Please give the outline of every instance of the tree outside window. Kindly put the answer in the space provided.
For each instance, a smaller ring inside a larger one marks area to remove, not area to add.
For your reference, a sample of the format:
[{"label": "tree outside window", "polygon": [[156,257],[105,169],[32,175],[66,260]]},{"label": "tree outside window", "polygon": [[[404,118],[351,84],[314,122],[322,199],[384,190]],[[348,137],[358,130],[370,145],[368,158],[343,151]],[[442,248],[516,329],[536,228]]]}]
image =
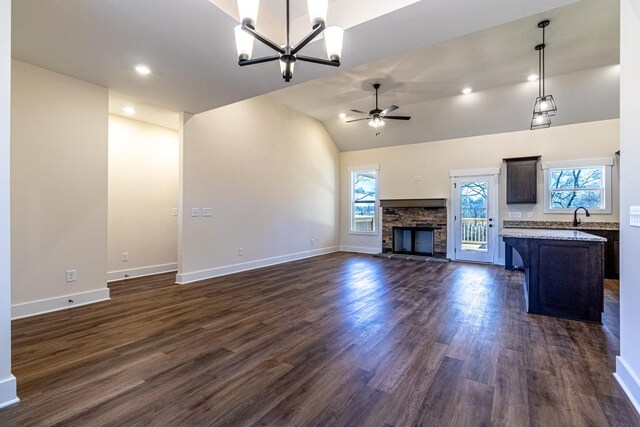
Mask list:
[{"label": "tree outside window", "polygon": [[375,171],[354,171],[352,174],[352,222],[351,231],[360,232],[375,232],[376,214],[376,200],[377,180]]},{"label": "tree outside window", "polygon": [[576,208],[580,206],[588,208],[599,209],[603,208],[604,193],[603,172],[603,168],[599,167],[591,167],[589,168],[567,169],[556,169],[550,170],[549,175],[550,202],[551,209],[557,209]]}]

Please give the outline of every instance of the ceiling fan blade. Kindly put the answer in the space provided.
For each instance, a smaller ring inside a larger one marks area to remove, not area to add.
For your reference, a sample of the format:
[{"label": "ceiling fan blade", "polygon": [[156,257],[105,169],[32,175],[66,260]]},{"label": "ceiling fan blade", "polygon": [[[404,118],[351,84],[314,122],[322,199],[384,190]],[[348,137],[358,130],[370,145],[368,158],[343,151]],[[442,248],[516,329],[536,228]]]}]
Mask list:
[{"label": "ceiling fan blade", "polygon": [[368,116],[367,118],[363,118],[357,119],[347,120],[346,123],[350,123],[359,121],[368,120],[369,120]]},{"label": "ceiling fan blade", "polygon": [[410,120],[411,118],[411,116],[385,116],[384,119],[401,120]]},{"label": "ceiling fan blade", "polygon": [[385,115],[390,113],[398,109],[399,107],[395,105],[392,105],[387,108],[388,109],[383,110],[380,114],[381,116],[385,116]]},{"label": "ceiling fan blade", "polygon": [[367,114],[367,115],[370,113],[359,110],[351,110],[349,111],[354,112],[360,114]]}]

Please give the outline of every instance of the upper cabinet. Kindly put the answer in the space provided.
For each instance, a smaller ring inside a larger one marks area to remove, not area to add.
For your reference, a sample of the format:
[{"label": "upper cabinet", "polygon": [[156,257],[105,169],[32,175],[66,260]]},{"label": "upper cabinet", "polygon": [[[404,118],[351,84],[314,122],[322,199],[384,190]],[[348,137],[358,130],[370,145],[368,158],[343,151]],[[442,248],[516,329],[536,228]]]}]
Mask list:
[{"label": "upper cabinet", "polygon": [[532,156],[517,158],[503,159],[506,163],[506,183],[507,187],[506,198],[506,204],[533,204],[537,203],[537,163],[542,156]]}]

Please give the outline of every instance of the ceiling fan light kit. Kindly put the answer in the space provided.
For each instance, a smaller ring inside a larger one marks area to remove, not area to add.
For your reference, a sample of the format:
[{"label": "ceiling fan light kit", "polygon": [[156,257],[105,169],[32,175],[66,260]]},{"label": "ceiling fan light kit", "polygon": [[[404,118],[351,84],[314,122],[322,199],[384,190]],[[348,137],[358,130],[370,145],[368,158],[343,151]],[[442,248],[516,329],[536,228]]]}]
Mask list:
[{"label": "ceiling fan light kit", "polygon": [[535,46],[535,48],[538,52],[539,77],[538,80],[538,96],[535,101],[530,129],[533,130],[547,128],[551,126],[551,116],[555,116],[557,111],[557,107],[552,95],[546,95],[545,90],[545,55],[544,51],[546,46],[545,43],[545,30],[550,24],[550,20],[544,20],[538,23],[538,28],[542,28],[543,36],[542,43]]},{"label": "ceiling fan light kit", "polygon": [[[282,76],[287,83],[293,76],[294,67],[297,60],[324,65],[340,67],[344,29],[333,26],[327,28],[325,24],[328,6],[328,0],[307,0],[310,21],[312,26],[312,31],[297,44],[292,46],[290,42],[290,13],[289,0],[286,0],[286,42],[285,46],[280,46],[255,30],[259,7],[259,0],[238,0],[238,9],[242,23],[235,28],[236,45],[239,65],[243,66],[275,61],[279,61]],[[300,55],[299,51],[324,32],[325,43],[328,59],[317,58]],[[274,50],[276,54],[264,57],[252,59],[254,38]]]}]

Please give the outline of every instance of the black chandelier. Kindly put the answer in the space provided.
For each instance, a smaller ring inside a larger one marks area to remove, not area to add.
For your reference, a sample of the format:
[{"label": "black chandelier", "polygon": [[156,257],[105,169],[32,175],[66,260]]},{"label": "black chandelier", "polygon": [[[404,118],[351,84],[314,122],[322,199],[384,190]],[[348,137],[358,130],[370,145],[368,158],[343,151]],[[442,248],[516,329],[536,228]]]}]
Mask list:
[{"label": "black chandelier", "polygon": [[545,90],[545,55],[544,51],[546,46],[545,43],[545,28],[550,25],[550,20],[545,20],[538,23],[538,28],[541,28],[543,33],[542,42],[534,47],[538,52],[538,63],[539,67],[538,86],[538,96],[535,101],[530,130],[546,128],[550,127],[551,123],[551,116],[555,116],[557,111],[557,107],[552,95],[546,95]]},{"label": "black chandelier", "polygon": [[[259,6],[259,0],[238,0],[238,8],[242,24],[235,28],[236,45],[238,54],[238,65],[243,66],[268,62],[279,60],[283,78],[288,83],[292,78],[295,64],[297,60],[336,67],[340,66],[340,59],[344,32],[342,28],[334,26],[326,28],[325,23],[327,14],[328,0],[307,0],[309,15],[312,27],[312,31],[297,44],[293,46],[290,43],[290,17],[289,0],[286,0],[286,45],[280,46],[255,30]],[[304,56],[299,54],[300,50],[322,33],[324,34],[328,60],[319,58]],[[254,39],[256,39],[274,50],[277,54],[269,56],[251,59]]]}]

